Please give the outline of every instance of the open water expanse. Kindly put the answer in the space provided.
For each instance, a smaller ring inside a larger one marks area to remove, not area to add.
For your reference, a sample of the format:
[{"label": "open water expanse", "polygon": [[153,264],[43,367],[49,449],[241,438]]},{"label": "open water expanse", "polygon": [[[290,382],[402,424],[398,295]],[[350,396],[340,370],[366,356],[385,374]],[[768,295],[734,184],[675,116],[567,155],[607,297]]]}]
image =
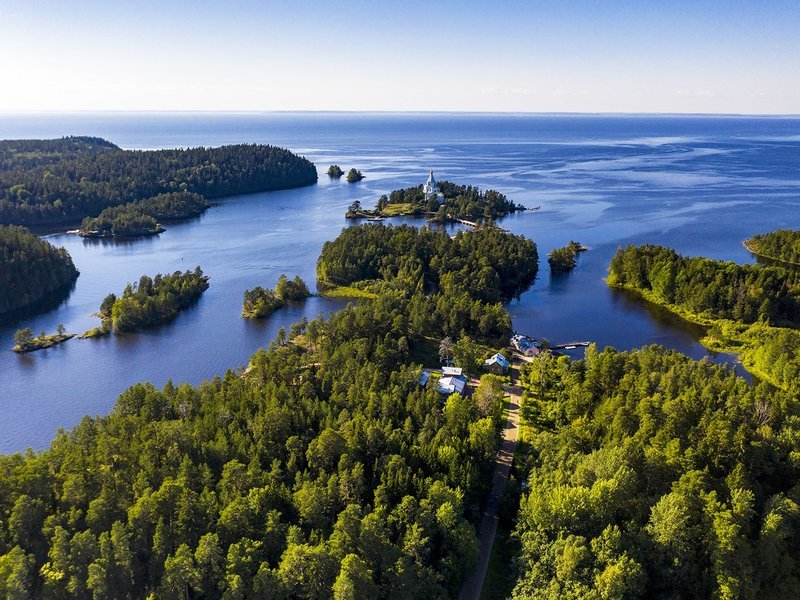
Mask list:
[{"label": "open water expanse", "polygon": [[[46,447],[59,427],[72,427],[85,415],[108,414],[121,390],[137,382],[199,382],[247,364],[250,354],[273,339],[279,327],[341,307],[343,302],[314,298],[281,310],[262,322],[240,319],[243,290],[259,285],[272,287],[281,273],[314,281],[315,262],[323,243],[348,225],[343,212],[356,199],[371,207],[383,192],[424,182],[430,168],[439,179],[497,189],[516,202],[542,209],[516,214],[501,221],[502,226],[535,239],[540,249],[540,274],[532,288],[508,306],[517,331],[557,343],[586,339],[625,350],[656,342],[697,358],[708,354],[697,341],[703,331],[605,286],[603,277],[618,245],[645,243],[668,244],[683,253],[744,262],[755,260],[740,244],[747,236],[774,228],[800,228],[800,118],[645,116],[256,113],[252,114],[146,114],[0,115],[0,138],[37,138],[82,135],[101,136],[125,148],[147,149],[250,142],[282,145],[313,160],[321,174],[317,186],[224,199],[196,220],[170,225],[161,236],[123,243],[91,241],[58,232],[46,235],[50,242],[67,248],[81,273],[73,292],[55,309],[0,325],[0,453]],[[197,303],[168,325],[139,333],[89,340],[73,340],[52,349],[19,356],[10,351],[15,330],[24,326],[52,332],[60,322],[76,334],[100,324],[93,314],[104,297],[143,275],[184,270],[198,265],[211,277],[210,288]],[[550,277],[545,253],[573,239],[589,246],[572,274]],[[323,175],[330,163],[361,169],[368,178],[355,185]],[[732,356],[717,355],[713,360],[732,363]]]}]

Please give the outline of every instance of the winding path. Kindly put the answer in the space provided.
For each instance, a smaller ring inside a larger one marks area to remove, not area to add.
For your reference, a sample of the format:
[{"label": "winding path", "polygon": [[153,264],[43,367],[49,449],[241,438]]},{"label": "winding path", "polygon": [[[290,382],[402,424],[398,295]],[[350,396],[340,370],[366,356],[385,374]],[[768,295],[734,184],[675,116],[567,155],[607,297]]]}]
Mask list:
[{"label": "winding path", "polygon": [[506,423],[503,428],[501,445],[495,463],[491,496],[484,511],[479,531],[479,561],[474,571],[465,582],[459,595],[459,600],[479,600],[488,568],[491,553],[499,521],[499,505],[508,481],[515,451],[519,427],[519,409],[521,397],[521,389],[518,384],[519,378],[519,366],[516,356],[510,372],[512,384],[506,388],[510,396]]}]

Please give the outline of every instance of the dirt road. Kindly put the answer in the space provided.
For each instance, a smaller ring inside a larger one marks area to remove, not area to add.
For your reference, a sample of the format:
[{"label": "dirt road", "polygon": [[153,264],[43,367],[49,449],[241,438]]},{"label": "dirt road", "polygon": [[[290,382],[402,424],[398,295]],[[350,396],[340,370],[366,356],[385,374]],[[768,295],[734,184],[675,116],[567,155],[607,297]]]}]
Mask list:
[{"label": "dirt road", "polygon": [[510,372],[512,381],[512,385],[506,388],[510,395],[507,418],[502,434],[502,439],[495,465],[491,495],[484,512],[481,523],[479,533],[480,554],[478,563],[472,575],[465,581],[459,596],[459,600],[479,600],[484,581],[486,575],[499,520],[499,505],[507,484],[516,447],[519,425],[519,407],[521,399],[521,390],[518,386],[519,378],[519,365],[514,363]]}]

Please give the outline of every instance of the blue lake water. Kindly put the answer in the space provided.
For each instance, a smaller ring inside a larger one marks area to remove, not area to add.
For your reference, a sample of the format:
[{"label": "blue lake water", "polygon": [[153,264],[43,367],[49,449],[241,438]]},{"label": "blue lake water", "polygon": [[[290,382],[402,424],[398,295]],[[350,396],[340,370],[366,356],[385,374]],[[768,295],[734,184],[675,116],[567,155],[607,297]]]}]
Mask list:
[{"label": "blue lake water", "polygon": [[[0,326],[0,453],[47,446],[58,427],[71,427],[85,415],[108,414],[121,390],[141,380],[161,386],[169,379],[194,383],[245,365],[253,351],[268,344],[281,326],[342,307],[342,302],[314,298],[280,311],[262,322],[240,319],[243,290],[259,285],[272,287],[281,273],[313,281],[315,262],[324,241],[335,237],[347,224],[343,213],[354,199],[370,207],[382,193],[423,182],[431,168],[440,179],[499,189],[515,201],[542,209],[511,215],[501,225],[536,240],[540,253],[540,276],[530,290],[508,305],[516,330],[556,342],[588,340],[625,350],[656,342],[698,358],[708,354],[698,343],[699,329],[605,286],[603,278],[617,246],[632,243],[663,243],[687,254],[753,263],[741,241],[756,232],[800,227],[800,118],[641,116],[274,113],[266,114],[118,114],[28,115],[0,116],[0,138],[98,135],[125,147],[142,149],[252,142],[282,145],[315,161],[321,174],[319,184],[305,188],[225,199],[196,220],[171,225],[158,237],[123,243],[88,241],[61,233],[47,235],[50,242],[67,248],[82,274],[66,301],[53,310]],[[211,277],[211,286],[198,303],[165,326],[139,333],[93,340],[74,340],[52,349],[21,356],[10,351],[14,331],[20,327],[52,331],[62,322],[70,332],[82,332],[99,323],[92,315],[108,292],[118,292],[141,275],[199,266]],[[590,246],[572,274],[550,277],[545,253],[572,239]],[[323,173],[331,163],[361,169],[368,178],[357,184],[329,180]],[[720,363],[733,360],[725,355],[711,357]],[[424,225],[416,219],[394,220]]]}]

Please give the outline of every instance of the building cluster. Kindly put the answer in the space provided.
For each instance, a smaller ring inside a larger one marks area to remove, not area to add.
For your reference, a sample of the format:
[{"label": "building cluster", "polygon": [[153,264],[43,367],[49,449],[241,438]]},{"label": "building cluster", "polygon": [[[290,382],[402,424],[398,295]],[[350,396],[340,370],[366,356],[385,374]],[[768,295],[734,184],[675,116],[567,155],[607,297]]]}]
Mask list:
[{"label": "building cluster", "polygon": [[467,382],[467,377],[463,375],[462,368],[458,367],[447,367],[442,367],[442,376],[438,381],[438,389],[440,393],[448,395],[455,393],[462,394]]},{"label": "building cluster", "polygon": [[[463,394],[469,379],[463,372],[462,367],[450,366],[443,366],[441,369],[441,376],[437,382],[437,388],[440,393],[446,396],[456,393]],[[488,359],[484,361],[483,366],[485,371],[496,374],[503,374],[507,373],[510,366],[509,360],[502,353],[496,353]],[[423,370],[419,381],[420,385],[426,386],[432,373],[428,370]]]},{"label": "building cluster", "polygon": [[516,351],[525,356],[532,357],[537,357],[542,351],[542,345],[535,339],[519,334],[514,334],[510,341],[511,345]]}]

